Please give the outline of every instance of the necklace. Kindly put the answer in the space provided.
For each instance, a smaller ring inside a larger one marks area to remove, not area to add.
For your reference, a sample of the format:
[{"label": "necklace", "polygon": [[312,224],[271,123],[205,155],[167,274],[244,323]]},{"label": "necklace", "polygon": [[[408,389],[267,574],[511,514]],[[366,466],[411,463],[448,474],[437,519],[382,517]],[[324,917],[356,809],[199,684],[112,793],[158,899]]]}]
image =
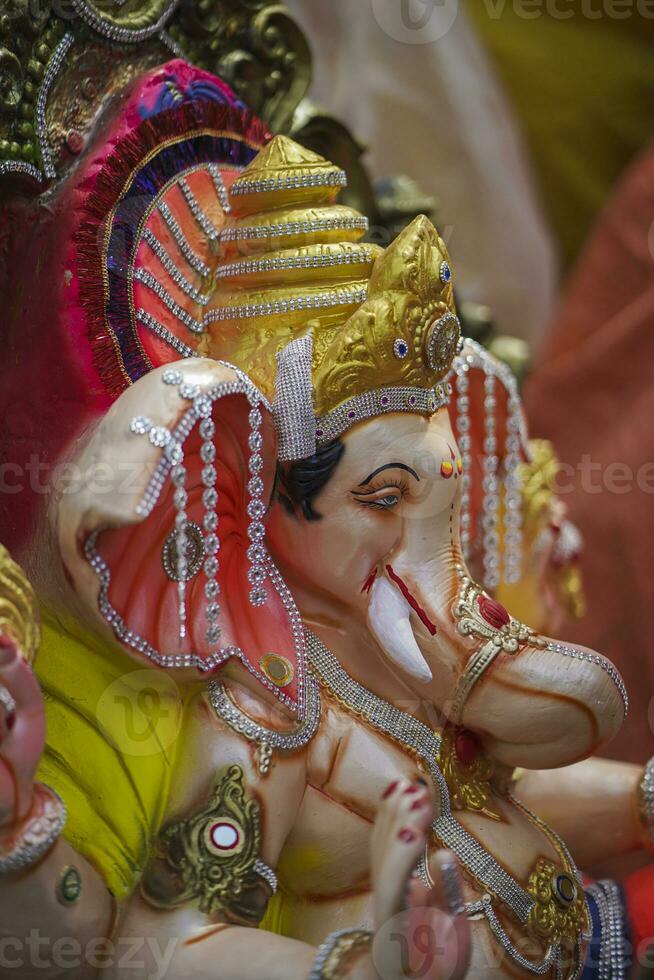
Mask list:
[{"label": "necklace", "polygon": [[[523,956],[503,927],[493,906],[493,899],[498,899],[510,908],[522,925],[529,925],[537,903],[531,893],[517,882],[474,837],[463,828],[453,816],[448,785],[437,763],[441,746],[441,736],[422,722],[378,697],[349,676],[334,656],[315,635],[307,631],[307,647],[310,666],[317,674],[322,685],[350,712],[355,714],[408,750],[422,761],[430,774],[440,802],[440,813],[432,825],[434,837],[444,846],[452,850],[465,868],[486,893],[480,901],[466,906],[468,915],[483,913],[495,938],[518,965],[533,975],[544,976],[554,968],[557,980],[564,980],[561,942],[550,942],[542,960],[534,961]],[[563,842],[541,821],[512,798],[513,803],[544,832],[576,879],[580,882],[579,874]],[[576,980],[583,967],[582,933],[579,929],[575,938],[574,966],[566,973],[569,980]],[[427,861],[423,855],[417,869],[424,882],[429,886],[430,879]]]}]

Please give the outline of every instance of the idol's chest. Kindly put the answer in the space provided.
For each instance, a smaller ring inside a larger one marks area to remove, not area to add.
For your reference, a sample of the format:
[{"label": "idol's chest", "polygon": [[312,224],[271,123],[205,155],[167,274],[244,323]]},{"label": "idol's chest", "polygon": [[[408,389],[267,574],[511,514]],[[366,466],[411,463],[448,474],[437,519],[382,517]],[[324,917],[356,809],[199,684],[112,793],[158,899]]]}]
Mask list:
[{"label": "idol's chest", "polygon": [[[327,897],[368,890],[370,886],[370,835],[381,798],[388,785],[397,779],[422,780],[432,788],[435,817],[441,810],[441,797],[420,757],[333,704],[324,705],[320,728],[310,748],[308,760],[307,785],[295,820],[280,857],[279,871],[295,893]],[[498,863],[519,881],[526,883],[539,856],[558,863],[559,857],[544,832],[510,802],[486,787],[489,794],[488,807],[496,816],[491,817],[475,808],[453,810],[456,821],[492,855]],[[428,845],[431,852],[440,845],[434,837]],[[471,899],[476,892],[471,884]]]}]

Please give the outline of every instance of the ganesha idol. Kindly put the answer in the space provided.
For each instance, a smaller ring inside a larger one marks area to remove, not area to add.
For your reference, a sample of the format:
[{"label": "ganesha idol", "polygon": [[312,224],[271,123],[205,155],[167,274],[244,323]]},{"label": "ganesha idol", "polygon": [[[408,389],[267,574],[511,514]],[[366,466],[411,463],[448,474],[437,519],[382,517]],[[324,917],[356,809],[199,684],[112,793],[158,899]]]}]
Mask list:
[{"label": "ganesha idol", "polygon": [[[619,729],[627,709],[625,688],[614,666],[593,651],[551,639],[513,617],[493,594],[501,581],[521,578],[521,496],[517,476],[526,447],[519,397],[509,371],[460,334],[447,249],[427,217],[417,217],[386,250],[364,242],[366,219],[336,200],[346,173],[282,135],[274,137],[228,93],[203,73],[177,61],[143,74],[109,110],[79,162],[37,216],[26,190],[12,192],[5,378],[8,456],[22,465],[34,454],[46,462],[41,483],[6,497],[2,537],[38,595],[43,630],[37,658],[29,586],[9,557],[3,558],[3,643],[0,649],[0,937],[4,975],[65,977],[56,942],[77,942],[76,977],[271,980],[334,978],[626,977],[651,894],[581,874],[611,857],[646,848],[654,823],[654,772],[591,759]],[[473,540],[482,543],[483,588],[465,565]],[[38,967],[24,949],[34,929],[47,939]],[[160,98],[175,82],[179,98]]]}]

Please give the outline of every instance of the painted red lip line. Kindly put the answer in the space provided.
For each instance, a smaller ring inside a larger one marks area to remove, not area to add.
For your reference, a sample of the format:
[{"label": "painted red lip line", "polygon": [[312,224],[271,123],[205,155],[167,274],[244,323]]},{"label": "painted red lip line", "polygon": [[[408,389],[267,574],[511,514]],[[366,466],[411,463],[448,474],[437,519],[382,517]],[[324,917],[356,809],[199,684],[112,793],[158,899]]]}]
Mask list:
[{"label": "painted red lip line", "polygon": [[364,583],[362,587],[361,592],[368,593],[370,590],[376,578],[377,574],[377,568],[375,567],[370,574]]},{"label": "painted red lip line", "polygon": [[432,622],[419,604],[413,596],[404,582],[394,571],[390,565],[386,565],[386,570],[392,581],[396,584],[411,607],[432,636],[436,634],[438,628]]}]

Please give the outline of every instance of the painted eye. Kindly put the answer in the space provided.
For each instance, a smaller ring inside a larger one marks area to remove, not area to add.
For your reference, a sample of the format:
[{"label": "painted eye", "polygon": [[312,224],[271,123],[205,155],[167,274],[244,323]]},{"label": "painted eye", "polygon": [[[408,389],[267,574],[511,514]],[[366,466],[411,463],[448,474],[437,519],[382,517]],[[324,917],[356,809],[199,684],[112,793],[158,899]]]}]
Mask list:
[{"label": "painted eye", "polygon": [[463,470],[463,466],[461,457],[459,457],[456,462],[457,470],[458,474],[461,475]]},{"label": "painted eye", "polygon": [[442,478],[448,479],[452,476],[454,471],[454,467],[452,462],[448,460],[444,460],[441,464],[440,470]]},{"label": "painted eye", "polygon": [[359,503],[371,508],[383,510],[389,510],[395,507],[402,500],[403,492],[400,488],[395,488],[385,487],[378,490],[373,490],[365,494],[354,494],[355,498]]}]

